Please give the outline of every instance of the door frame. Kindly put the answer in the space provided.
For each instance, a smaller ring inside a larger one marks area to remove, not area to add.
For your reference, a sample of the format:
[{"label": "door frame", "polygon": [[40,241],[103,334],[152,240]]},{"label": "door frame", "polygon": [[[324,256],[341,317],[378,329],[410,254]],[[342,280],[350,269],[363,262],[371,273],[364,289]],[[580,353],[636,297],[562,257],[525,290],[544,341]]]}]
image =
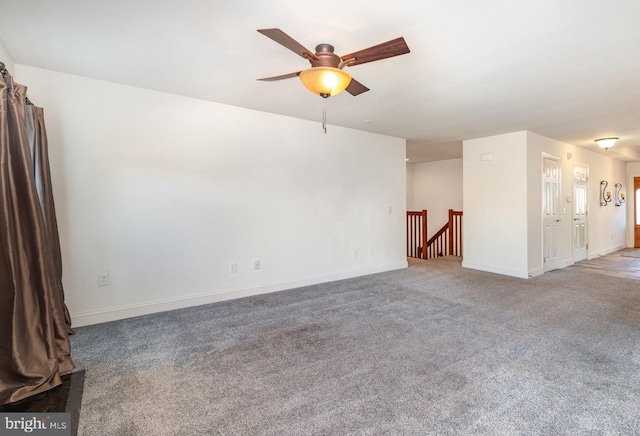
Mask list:
[{"label": "door frame", "polygon": [[[639,217],[638,216],[638,207],[640,206],[637,201],[636,192],[636,185],[637,181],[640,182],[640,176],[632,176],[633,183],[629,185],[632,186],[633,192],[632,196],[633,200],[632,224],[632,242],[631,246],[635,248],[640,247],[640,244],[636,244],[636,229]],[[640,186],[638,189],[640,190]]]},{"label": "door frame", "polygon": [[578,162],[573,162],[572,187],[571,216],[572,222],[571,228],[572,234],[571,249],[573,259],[575,263],[575,241],[576,235],[574,223],[576,207],[575,188],[576,184],[575,173],[575,167],[581,167],[586,169],[586,179],[585,183],[586,189],[585,228],[585,236],[586,252],[585,259],[588,259],[589,255],[589,210],[590,206],[589,195],[590,192],[589,187],[589,177],[590,169],[589,165]]},{"label": "door frame", "polygon": [[558,222],[558,228],[556,246],[558,252],[557,267],[552,269],[547,269],[545,265],[546,264],[544,256],[545,254],[544,235],[545,229],[545,219],[544,215],[545,203],[545,189],[544,166],[545,159],[555,160],[558,164],[558,199],[557,210],[558,216],[561,216],[562,200],[562,158],[542,151],[541,156],[539,173],[540,177],[541,200],[540,207],[540,214],[541,224],[540,231],[541,242],[540,259],[542,272],[544,273],[561,267],[560,252],[561,231],[562,226],[560,222]]}]

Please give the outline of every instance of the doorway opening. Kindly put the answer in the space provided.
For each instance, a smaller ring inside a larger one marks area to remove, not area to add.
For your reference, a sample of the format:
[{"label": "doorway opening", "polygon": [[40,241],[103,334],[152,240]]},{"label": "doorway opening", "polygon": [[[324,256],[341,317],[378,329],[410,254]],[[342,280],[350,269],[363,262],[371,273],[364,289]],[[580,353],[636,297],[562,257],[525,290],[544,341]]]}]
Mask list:
[{"label": "doorway opening", "polygon": [[559,210],[560,176],[560,167],[559,158],[543,156],[542,169],[542,175],[543,189],[542,193],[543,205],[543,268],[544,272],[550,271],[559,268],[560,264],[558,251],[560,214]]},{"label": "doorway opening", "polygon": [[576,163],[574,166],[573,215],[573,258],[574,262],[578,262],[587,258],[587,249],[588,251],[587,237],[588,233],[587,229],[588,191],[588,166]]}]

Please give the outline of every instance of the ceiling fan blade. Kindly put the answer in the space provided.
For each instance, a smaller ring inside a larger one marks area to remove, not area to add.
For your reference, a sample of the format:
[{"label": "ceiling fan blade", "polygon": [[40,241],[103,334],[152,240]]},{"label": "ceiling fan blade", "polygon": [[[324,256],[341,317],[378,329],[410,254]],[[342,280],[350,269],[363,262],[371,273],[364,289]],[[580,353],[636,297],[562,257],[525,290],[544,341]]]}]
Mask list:
[{"label": "ceiling fan blade", "polygon": [[341,56],[341,59],[346,62],[346,66],[353,66],[409,53],[410,51],[403,37],[400,37],[393,40],[383,43],[355,52]]},{"label": "ceiling fan blade", "polygon": [[276,81],[296,77],[300,75],[301,71],[296,72],[283,75],[270,77],[258,79],[256,80],[263,81]]},{"label": "ceiling fan blade", "polygon": [[317,61],[318,57],[312,52],[303,46],[280,29],[278,28],[271,28],[267,29],[257,29],[257,31],[268,37],[304,58],[310,60]]},{"label": "ceiling fan blade", "polygon": [[359,82],[352,78],[350,83],[346,89],[344,89],[352,95],[352,96],[356,96],[362,93],[369,91],[369,90],[370,89],[363,85]]}]

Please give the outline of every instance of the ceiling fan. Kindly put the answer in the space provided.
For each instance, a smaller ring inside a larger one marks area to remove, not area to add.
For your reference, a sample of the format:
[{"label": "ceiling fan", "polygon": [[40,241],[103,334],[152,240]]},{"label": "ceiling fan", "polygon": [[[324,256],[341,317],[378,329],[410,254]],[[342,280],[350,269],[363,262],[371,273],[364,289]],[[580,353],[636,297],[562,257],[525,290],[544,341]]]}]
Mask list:
[{"label": "ceiling fan", "polygon": [[345,90],[352,95],[356,96],[369,90],[366,86],[352,78],[343,68],[353,66],[384,59],[409,53],[410,51],[403,37],[398,38],[358,51],[341,56],[334,53],[334,47],[330,44],[323,43],[316,46],[316,53],[312,52],[277,27],[267,29],[257,29],[260,33],[268,37],[309,61],[311,68],[296,72],[283,75],[258,79],[262,81],[276,81],[299,76],[305,87],[315,94],[325,98],[335,95]]}]

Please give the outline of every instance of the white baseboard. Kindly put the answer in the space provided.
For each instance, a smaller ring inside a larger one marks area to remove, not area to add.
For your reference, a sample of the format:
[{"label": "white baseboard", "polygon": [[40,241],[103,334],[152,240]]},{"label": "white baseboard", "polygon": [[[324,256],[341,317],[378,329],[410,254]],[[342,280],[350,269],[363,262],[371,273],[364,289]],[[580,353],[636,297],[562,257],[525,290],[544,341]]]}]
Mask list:
[{"label": "white baseboard", "polygon": [[537,277],[543,275],[544,273],[544,269],[542,268],[537,268],[529,271],[529,278]]},{"label": "white baseboard", "polygon": [[525,279],[529,278],[529,273],[526,271],[521,271],[487,265],[483,265],[469,262],[465,262],[463,259],[462,266],[465,268],[473,269],[488,272],[504,275]]},{"label": "white baseboard", "polygon": [[602,256],[610,254],[628,247],[625,245],[627,244],[620,244],[615,246],[592,252],[590,251],[588,254],[588,259],[593,259]]},{"label": "white baseboard", "polygon": [[561,261],[560,268],[564,268],[575,264],[575,262],[572,257],[568,259],[565,259]]},{"label": "white baseboard", "polygon": [[171,299],[165,299],[83,312],[71,313],[73,327],[77,327],[113,321],[144,315],[201,305],[256,295],[274,292],[312,285],[357,277],[399,269],[408,268],[407,262],[400,263],[376,268],[325,275],[316,276],[289,281],[275,282],[232,289],[218,290],[203,294],[182,297]]}]

